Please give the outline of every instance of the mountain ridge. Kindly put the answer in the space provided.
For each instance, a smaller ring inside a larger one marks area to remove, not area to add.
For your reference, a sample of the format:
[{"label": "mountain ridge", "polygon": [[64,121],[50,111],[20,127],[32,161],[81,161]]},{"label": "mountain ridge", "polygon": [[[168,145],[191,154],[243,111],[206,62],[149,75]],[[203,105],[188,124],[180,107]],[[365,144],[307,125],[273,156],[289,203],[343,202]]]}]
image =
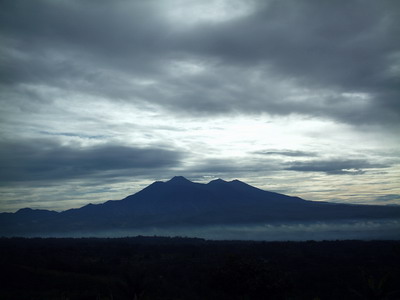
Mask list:
[{"label": "mountain ridge", "polygon": [[156,181],[136,193],[119,200],[111,200],[98,204],[88,204],[81,207],[58,212],[26,208],[18,210],[16,213],[0,214],[0,235],[17,235],[34,234],[44,232],[57,232],[94,231],[150,227],[159,228],[174,226],[204,226],[230,224],[247,224],[297,222],[314,222],[332,220],[371,219],[387,219],[391,218],[400,219],[400,208],[393,207],[338,204],[332,205],[328,202],[316,202],[260,189],[238,180],[227,181],[220,179],[212,180],[206,184],[193,182],[182,176],[176,176],[165,182]]}]

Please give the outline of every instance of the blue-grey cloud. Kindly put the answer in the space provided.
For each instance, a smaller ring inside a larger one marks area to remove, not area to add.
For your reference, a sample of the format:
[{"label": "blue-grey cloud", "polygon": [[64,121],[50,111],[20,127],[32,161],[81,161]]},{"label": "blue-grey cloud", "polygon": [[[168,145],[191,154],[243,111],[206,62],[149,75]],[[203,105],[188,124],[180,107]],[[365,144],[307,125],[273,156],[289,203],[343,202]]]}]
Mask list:
[{"label": "blue-grey cloud", "polygon": [[90,179],[104,177],[104,180],[117,177],[145,175],[156,171],[178,166],[184,154],[178,150],[167,149],[160,147],[138,147],[119,145],[112,145],[108,144],[88,147],[74,147],[62,145],[54,141],[39,139],[33,139],[24,141],[10,141],[1,143],[0,152],[0,164],[2,167],[0,173],[0,180],[3,184],[16,182],[33,181],[49,181],[75,178]]},{"label": "blue-grey cloud", "polygon": [[55,136],[75,137],[90,139],[103,139],[107,137],[108,136],[100,135],[91,135],[79,133],[61,132],[55,132],[43,131],[38,132],[44,135]]},{"label": "blue-grey cloud", "polygon": [[398,194],[388,194],[386,195],[380,196],[375,199],[375,201],[382,202],[389,202],[395,200],[399,200],[400,202],[400,195]]},{"label": "blue-grey cloud", "polygon": [[296,161],[288,163],[289,166],[285,169],[288,170],[303,172],[322,172],[328,174],[348,174],[357,175],[365,173],[365,169],[378,168],[384,168],[388,167],[388,165],[371,163],[366,160],[358,159],[349,159],[345,160],[339,159],[334,159],[330,160],[323,160],[301,161]]},{"label": "blue-grey cloud", "polygon": [[260,150],[262,151],[257,151],[253,152],[254,154],[265,155],[287,156],[290,157],[314,157],[318,155],[314,152],[310,152],[294,150]]}]

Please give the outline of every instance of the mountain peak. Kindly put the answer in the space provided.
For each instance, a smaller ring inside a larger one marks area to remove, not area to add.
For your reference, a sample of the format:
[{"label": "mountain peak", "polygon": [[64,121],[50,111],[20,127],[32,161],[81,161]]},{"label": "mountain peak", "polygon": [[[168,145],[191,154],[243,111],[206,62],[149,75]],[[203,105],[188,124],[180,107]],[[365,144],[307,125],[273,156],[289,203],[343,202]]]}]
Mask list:
[{"label": "mountain peak", "polygon": [[243,183],[245,183],[237,179],[235,179],[230,182]]},{"label": "mountain peak", "polygon": [[208,183],[209,184],[224,183],[226,183],[226,181],[220,178],[213,180]]},{"label": "mountain peak", "polygon": [[237,179],[235,179],[231,181],[228,183],[243,185],[250,186],[250,185],[244,182]]},{"label": "mountain peak", "polygon": [[168,181],[170,183],[192,183],[191,181],[182,176],[175,176]]},{"label": "mountain peak", "polygon": [[30,208],[21,208],[23,209],[19,209],[16,213],[20,214],[23,213],[21,214],[30,213],[34,211],[34,210]]}]

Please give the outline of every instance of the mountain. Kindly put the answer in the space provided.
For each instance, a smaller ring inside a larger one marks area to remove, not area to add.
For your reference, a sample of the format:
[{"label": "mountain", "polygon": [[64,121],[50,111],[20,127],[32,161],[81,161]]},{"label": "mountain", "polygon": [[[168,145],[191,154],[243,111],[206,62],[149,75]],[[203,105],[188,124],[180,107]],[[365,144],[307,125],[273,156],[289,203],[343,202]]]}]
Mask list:
[{"label": "mountain", "polygon": [[300,198],[262,190],[237,180],[227,182],[221,179],[214,180],[206,184],[194,183],[183,177],[177,176],[166,182],[157,181],[140,191],[121,200],[107,202],[100,204],[89,204],[80,208],[57,212],[44,210],[22,209],[14,213],[0,213],[0,235],[6,236],[21,235],[34,235],[69,232],[91,232],[111,230],[146,228],[150,227],[155,228],[236,224],[247,224],[324,221],[335,220],[356,220],[400,219],[400,207],[336,204],[325,202],[308,201]]}]

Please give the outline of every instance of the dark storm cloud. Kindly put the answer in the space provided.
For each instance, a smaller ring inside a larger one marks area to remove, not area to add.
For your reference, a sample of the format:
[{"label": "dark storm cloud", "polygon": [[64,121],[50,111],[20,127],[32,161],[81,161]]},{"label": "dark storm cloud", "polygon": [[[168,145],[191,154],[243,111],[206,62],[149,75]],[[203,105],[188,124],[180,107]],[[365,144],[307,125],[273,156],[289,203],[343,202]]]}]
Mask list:
[{"label": "dark storm cloud", "polygon": [[395,1],[273,1],[268,5],[261,5],[255,14],[220,27],[208,34],[204,34],[202,42],[207,51],[218,54],[233,61],[268,62],[273,64],[277,71],[284,72],[317,84],[324,82],[329,85],[333,84],[355,88],[359,87],[364,88],[381,83],[379,79],[387,64],[391,54],[395,54],[399,50],[400,42],[394,38],[399,32],[399,22],[396,18],[399,14],[400,5]]},{"label": "dark storm cloud", "polygon": [[[400,40],[395,38],[400,33],[399,18],[400,5],[395,1],[272,1],[271,4],[259,9],[256,14],[205,33],[201,42],[195,45],[216,56],[221,57],[233,64],[241,63],[247,66],[253,64],[266,64],[283,79],[293,78],[302,85],[317,89],[327,89],[333,92],[334,96],[328,96],[321,102],[314,103],[300,103],[300,108],[295,102],[283,101],[280,104],[287,104],[286,110],[279,106],[275,109],[269,105],[268,96],[258,102],[260,106],[277,113],[304,112],[300,109],[302,104],[310,114],[332,117],[352,123],[399,120],[399,76],[398,72]],[[364,106],[359,107],[356,100],[339,95],[344,92],[369,94],[372,99]],[[397,67],[396,74],[389,74],[392,67]],[[195,34],[193,39],[199,40]]]},{"label": "dark storm cloud", "polygon": [[86,68],[92,63],[99,63],[102,70],[111,71],[115,69],[135,68],[135,72],[143,72],[150,71],[156,60],[166,43],[160,45],[165,34],[165,25],[159,17],[153,4],[139,1],[129,1],[119,0],[111,2],[103,1],[99,2],[89,1],[49,1],[41,0],[34,2],[18,1],[1,1],[2,9],[0,15],[0,32],[6,46],[3,51],[6,56],[1,78],[11,82],[39,82],[49,80],[73,80],[76,75],[79,79],[94,80],[99,80],[104,76],[108,76]]},{"label": "dark storm cloud", "polygon": [[95,178],[107,177],[111,178],[127,176],[145,175],[156,170],[178,166],[182,157],[182,152],[155,147],[151,148],[136,148],[131,146],[115,145],[101,145],[81,148],[77,147],[64,146],[52,141],[40,139],[23,141],[3,142],[0,148],[0,163],[1,167],[0,176],[0,181],[3,183],[44,180],[50,181],[55,180],[75,178]]},{"label": "dark storm cloud", "polygon": [[289,165],[286,170],[298,171],[303,172],[322,172],[328,174],[351,174],[356,175],[365,173],[364,169],[379,168],[385,168],[389,166],[381,164],[374,164],[369,162],[365,160],[357,159],[349,159],[347,160],[335,159],[332,160],[323,160],[305,161],[301,161],[288,163]]},{"label": "dark storm cloud", "polygon": [[[177,113],[201,114],[237,112],[242,113],[266,112],[275,115],[297,114],[334,119],[351,124],[386,123],[396,124],[400,119],[399,90],[400,40],[399,1],[384,0],[380,1],[258,1],[250,2],[257,6],[252,14],[223,22],[205,22],[190,26],[165,18],[165,11],[174,7],[163,1],[32,1],[10,0],[0,2],[0,34],[1,44],[0,81],[17,93],[16,98],[25,95],[19,84],[44,84],[72,91],[97,95],[131,102],[156,104]],[[166,67],[175,60],[192,60],[210,67],[200,74],[180,76]],[[134,79],[154,80],[155,84],[149,87],[133,83]],[[289,84],[280,87],[276,83]]]}]

